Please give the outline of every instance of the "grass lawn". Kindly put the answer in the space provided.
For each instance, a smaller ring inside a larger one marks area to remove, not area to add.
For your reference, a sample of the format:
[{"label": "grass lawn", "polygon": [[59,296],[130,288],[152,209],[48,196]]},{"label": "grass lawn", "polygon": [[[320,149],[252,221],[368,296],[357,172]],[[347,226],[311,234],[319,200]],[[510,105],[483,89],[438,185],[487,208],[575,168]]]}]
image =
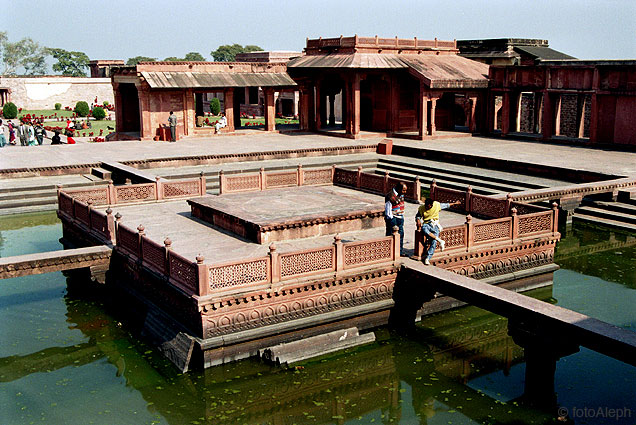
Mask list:
[{"label": "grass lawn", "polygon": [[54,119],[54,117],[71,117],[74,111],[49,109],[45,110],[27,110],[23,109],[21,113],[19,111],[17,119],[18,119],[29,114],[33,117],[34,116],[38,118],[44,116],[45,121],[50,117]]},{"label": "grass lawn", "polygon": [[[87,129],[82,129],[76,130],[76,137],[95,137],[100,136],[100,130],[104,130],[100,137],[104,137],[110,133],[116,131],[107,128],[108,126],[112,127],[116,129],[115,121],[101,120],[91,120],[90,122],[93,128]],[[63,131],[66,127],[66,122],[52,121],[45,121],[43,125],[53,127],[60,127]],[[94,132],[92,136],[90,136],[90,132]]]}]

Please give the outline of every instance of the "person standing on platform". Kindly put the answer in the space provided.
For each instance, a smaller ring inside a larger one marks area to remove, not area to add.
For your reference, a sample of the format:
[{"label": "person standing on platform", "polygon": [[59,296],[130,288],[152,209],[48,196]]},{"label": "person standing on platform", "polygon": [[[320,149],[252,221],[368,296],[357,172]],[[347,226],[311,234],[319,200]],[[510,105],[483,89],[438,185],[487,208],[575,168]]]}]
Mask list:
[{"label": "person standing on platform", "polygon": [[393,234],[393,227],[397,225],[400,238],[400,255],[404,256],[403,246],[404,232],[404,211],[405,207],[404,200],[404,196],[408,190],[404,183],[397,183],[394,187],[385,197],[385,211],[384,213],[386,229],[386,236],[389,236]]},{"label": "person standing on platform", "polygon": [[461,201],[456,201],[449,203],[440,203],[429,198],[427,198],[422,206],[419,207],[415,218],[418,231],[420,228],[426,238],[425,247],[428,246],[424,260],[424,264],[429,265],[438,243],[440,246],[440,250],[443,251],[445,247],[445,242],[439,237],[442,227],[439,222],[439,212],[452,206],[461,204]]},{"label": "person standing on platform", "polygon": [[168,119],[168,121],[170,128],[171,138],[171,142],[176,142],[176,136],[177,118],[173,111],[170,111],[170,115]]}]

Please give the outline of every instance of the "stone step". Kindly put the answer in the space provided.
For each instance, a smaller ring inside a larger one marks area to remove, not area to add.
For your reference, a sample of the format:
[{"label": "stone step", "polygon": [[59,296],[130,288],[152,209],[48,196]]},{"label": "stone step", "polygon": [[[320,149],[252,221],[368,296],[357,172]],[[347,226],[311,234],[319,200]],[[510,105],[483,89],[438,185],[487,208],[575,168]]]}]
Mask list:
[{"label": "stone step", "polygon": [[55,188],[51,189],[50,188],[42,190],[40,189],[28,190],[24,190],[4,193],[0,193],[0,203],[7,201],[34,199],[49,197],[57,193]]},{"label": "stone step", "polygon": [[[628,203],[618,202],[593,201],[590,206],[626,214],[630,214],[636,216],[636,206]],[[588,206],[586,203],[584,206]]]},{"label": "stone step", "polygon": [[112,178],[112,171],[101,167],[95,167],[91,169],[91,174],[103,180],[111,180]]},{"label": "stone step", "polygon": [[604,208],[600,208],[591,206],[582,206],[574,210],[574,214],[578,214],[595,217],[636,225],[636,215],[622,212],[615,211],[611,211]]},{"label": "stone step", "polygon": [[[468,185],[452,181],[448,181],[443,179],[440,179],[435,182],[440,186],[446,188],[453,189],[461,191],[465,191]],[[491,195],[501,193],[493,190],[489,188],[485,188],[480,186],[472,186],[472,191],[477,194],[484,195]],[[409,173],[397,172],[389,172],[389,176],[397,178],[407,180],[412,180],[417,176]],[[376,169],[374,174],[384,175],[385,170],[380,170]],[[428,190],[428,185],[426,181],[421,181],[422,185],[422,188]]]},{"label": "stone step", "polygon": [[375,341],[375,336],[373,332],[360,335],[357,328],[352,328],[344,329],[291,342],[285,343],[259,350],[259,356],[265,361],[279,365],[288,365],[338,351],[364,344],[370,343]]},{"label": "stone step", "polygon": [[632,224],[614,220],[580,213],[578,213],[575,211],[573,215],[573,221],[578,221],[587,223],[593,225],[615,228],[631,232],[636,232],[636,224]]},{"label": "stone step", "polygon": [[480,175],[473,174],[470,176],[456,175],[453,173],[448,173],[443,170],[425,170],[420,168],[412,167],[407,164],[394,165],[385,163],[380,160],[378,167],[389,171],[406,172],[409,174],[419,176],[422,181],[433,180],[460,183],[464,185],[464,187],[469,185],[477,187],[492,189],[496,193],[506,193],[522,191],[535,188],[515,183],[507,182],[503,183],[486,178],[482,179]]},{"label": "stone step", "polygon": [[57,204],[47,203],[48,204],[22,206],[16,207],[0,208],[0,216],[5,216],[17,214],[33,213],[37,212],[54,211],[57,209]]},{"label": "stone step", "polygon": [[626,203],[633,205],[636,205],[636,188],[631,188],[629,189],[625,189],[618,192],[617,200],[621,202]]}]

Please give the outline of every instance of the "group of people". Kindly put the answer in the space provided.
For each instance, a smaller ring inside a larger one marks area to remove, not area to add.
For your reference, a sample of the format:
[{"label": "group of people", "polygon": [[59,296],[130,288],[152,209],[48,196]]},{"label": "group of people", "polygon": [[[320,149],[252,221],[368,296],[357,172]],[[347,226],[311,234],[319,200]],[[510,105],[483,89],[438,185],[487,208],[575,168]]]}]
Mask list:
[{"label": "group of people", "polygon": [[[460,201],[456,201],[449,203],[443,203],[427,198],[424,203],[418,209],[415,219],[418,230],[421,229],[426,239],[425,245],[426,253],[424,257],[424,264],[429,265],[437,246],[443,251],[446,243],[439,237],[442,227],[439,221],[439,215],[440,211],[461,203]],[[393,235],[393,228],[397,226],[400,237],[400,255],[405,256],[403,245],[404,233],[404,209],[405,211],[404,197],[407,192],[407,186],[403,183],[398,183],[385,197],[385,210],[384,214],[386,229],[386,236]]]},{"label": "group of people", "polygon": [[[174,112],[175,111],[170,111],[170,114],[168,118],[168,123],[170,130],[171,138],[171,142],[176,142],[177,117]],[[219,120],[214,124],[215,130],[215,134],[219,133],[220,129],[227,126],[227,119],[224,113],[221,111]]]},{"label": "group of people", "polygon": [[38,122],[34,123],[28,122],[21,122],[16,128],[11,121],[8,121],[6,125],[0,119],[0,147],[3,147],[8,144],[13,145],[17,145],[17,141],[19,140],[21,146],[35,146],[42,145],[47,134],[42,124]]}]

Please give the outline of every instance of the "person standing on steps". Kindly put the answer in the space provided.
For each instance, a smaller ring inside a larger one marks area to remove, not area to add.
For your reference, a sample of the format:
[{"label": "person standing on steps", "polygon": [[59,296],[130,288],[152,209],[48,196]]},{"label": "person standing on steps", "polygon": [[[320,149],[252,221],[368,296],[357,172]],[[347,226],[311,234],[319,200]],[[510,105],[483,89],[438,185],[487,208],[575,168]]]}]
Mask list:
[{"label": "person standing on steps", "polygon": [[171,137],[171,142],[176,142],[176,134],[177,118],[173,111],[170,111],[170,115],[168,119],[168,124],[169,122]]},{"label": "person standing on steps", "polygon": [[426,239],[425,246],[428,246],[424,259],[424,264],[429,265],[438,243],[440,246],[440,250],[443,251],[445,247],[445,242],[439,237],[442,227],[439,222],[439,212],[452,206],[461,204],[461,201],[456,201],[449,203],[440,203],[427,197],[424,204],[419,207],[415,218],[417,229],[422,231]]},{"label": "person standing on steps", "polygon": [[385,196],[385,213],[384,213],[386,229],[386,236],[389,236],[393,234],[393,227],[397,225],[400,238],[400,254],[401,256],[405,255],[403,250],[404,228],[404,211],[405,207],[404,200],[404,196],[407,192],[407,188],[405,184],[400,182]]}]

